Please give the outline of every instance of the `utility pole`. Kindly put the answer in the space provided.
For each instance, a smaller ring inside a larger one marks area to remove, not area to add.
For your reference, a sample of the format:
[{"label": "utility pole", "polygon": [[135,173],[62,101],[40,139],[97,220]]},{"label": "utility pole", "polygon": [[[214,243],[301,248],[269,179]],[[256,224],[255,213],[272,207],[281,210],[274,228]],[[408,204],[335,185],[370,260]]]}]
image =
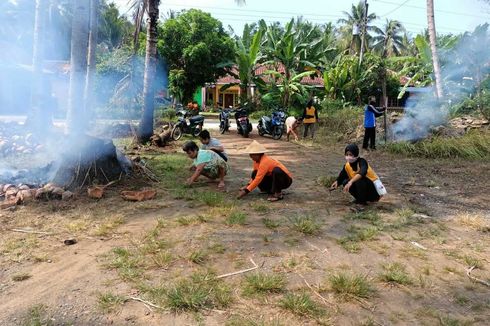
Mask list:
[{"label": "utility pole", "polygon": [[368,5],[367,1],[368,0],[364,0],[364,4],[363,21],[362,28],[361,45],[359,61],[359,66],[361,66],[362,62],[364,49],[366,40],[367,28]]}]

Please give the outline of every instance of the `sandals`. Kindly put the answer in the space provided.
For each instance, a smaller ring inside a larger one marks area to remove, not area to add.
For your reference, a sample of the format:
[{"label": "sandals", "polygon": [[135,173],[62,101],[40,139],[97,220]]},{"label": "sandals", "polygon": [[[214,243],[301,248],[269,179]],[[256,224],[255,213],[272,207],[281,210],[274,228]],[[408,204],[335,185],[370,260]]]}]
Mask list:
[{"label": "sandals", "polygon": [[270,202],[274,202],[279,201],[285,198],[283,196],[282,194],[279,196],[273,196],[268,198],[267,200]]}]

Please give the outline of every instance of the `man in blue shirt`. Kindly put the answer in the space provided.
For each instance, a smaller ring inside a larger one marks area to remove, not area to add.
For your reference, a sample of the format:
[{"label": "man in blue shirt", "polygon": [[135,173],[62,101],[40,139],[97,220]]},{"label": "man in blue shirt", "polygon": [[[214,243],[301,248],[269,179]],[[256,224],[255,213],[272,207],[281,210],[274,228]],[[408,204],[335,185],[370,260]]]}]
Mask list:
[{"label": "man in blue shirt", "polygon": [[383,111],[385,111],[385,108],[375,108],[376,102],[371,100],[368,105],[366,105],[364,113],[364,123],[365,131],[363,143],[363,149],[368,149],[368,143],[373,151],[376,149],[375,136],[376,138],[376,118],[383,115]]}]

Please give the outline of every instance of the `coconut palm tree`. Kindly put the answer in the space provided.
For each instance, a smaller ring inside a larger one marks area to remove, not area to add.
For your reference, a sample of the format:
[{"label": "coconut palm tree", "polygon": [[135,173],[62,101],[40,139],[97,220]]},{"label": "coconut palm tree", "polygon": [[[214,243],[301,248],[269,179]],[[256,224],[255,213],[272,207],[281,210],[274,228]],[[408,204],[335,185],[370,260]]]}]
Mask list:
[{"label": "coconut palm tree", "polygon": [[[340,37],[340,48],[347,49],[352,53],[359,53],[361,46],[361,28],[364,24],[364,18],[366,9],[363,1],[359,1],[357,5],[352,5],[350,13],[345,11],[343,13],[346,17],[338,20],[339,23],[344,25],[340,28],[341,39]],[[366,24],[366,32],[364,46],[364,50],[367,50],[368,41],[370,37],[369,33],[377,28],[369,24],[377,18],[376,14],[372,13],[366,17],[367,26]]]},{"label": "coconut palm tree", "polygon": [[43,114],[43,105],[42,97],[45,96],[43,89],[43,73],[44,51],[44,46],[45,25],[47,13],[47,0],[37,0],[36,4],[34,25],[33,38],[33,46],[32,65],[33,81],[31,91],[31,111],[27,123],[31,127],[42,134],[42,128],[50,128],[42,122],[46,122],[40,119],[45,116],[46,118],[47,114]]},{"label": "coconut palm tree", "polygon": [[85,115],[87,118],[90,116],[90,112],[93,108],[94,102],[94,84],[96,68],[96,52],[97,42],[99,11],[99,0],[91,0],[90,3],[89,31],[88,50],[88,65],[86,75],[86,80],[84,96],[85,111]]},{"label": "coconut palm tree", "polygon": [[380,55],[384,57],[397,56],[401,54],[405,47],[403,40],[403,36],[404,28],[400,22],[396,20],[387,20],[385,25],[383,29],[377,29],[378,34],[372,38],[372,46],[373,50],[380,54]]},{"label": "coconut palm tree", "polygon": [[83,102],[84,98],[85,85],[87,69],[88,50],[89,26],[90,0],[74,0],[74,12],[72,26],[70,69],[70,81],[68,107],[67,124],[67,128],[69,132],[76,134],[82,133],[86,126],[86,123],[84,111],[85,107]]},{"label": "coconut palm tree", "polygon": [[437,49],[436,42],[436,33],[434,13],[434,0],[427,0],[427,15],[429,36],[431,52],[432,52],[432,59],[435,78],[436,94],[437,98],[441,98],[443,96],[441,71]]}]

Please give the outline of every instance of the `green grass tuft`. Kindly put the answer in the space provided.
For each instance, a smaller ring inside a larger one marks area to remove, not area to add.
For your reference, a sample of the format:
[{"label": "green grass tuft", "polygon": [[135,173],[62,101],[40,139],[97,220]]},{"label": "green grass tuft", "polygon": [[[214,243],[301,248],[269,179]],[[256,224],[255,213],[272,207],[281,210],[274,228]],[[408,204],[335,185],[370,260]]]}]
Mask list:
[{"label": "green grass tuft", "polygon": [[206,260],[208,258],[208,254],[203,250],[198,250],[193,252],[192,252],[189,257],[189,260],[194,263],[197,264],[203,264]]},{"label": "green grass tuft", "polygon": [[174,286],[164,291],[165,301],[167,307],[174,311],[198,311],[204,309],[223,308],[229,306],[232,301],[232,292],[230,287],[220,280],[216,279],[214,274],[206,272],[193,273],[189,278],[181,280]]},{"label": "green grass tuft", "polygon": [[124,297],[110,293],[99,293],[97,297],[97,302],[99,307],[102,311],[107,313],[116,311],[125,301]]},{"label": "green grass tuft", "polygon": [[276,274],[255,273],[245,277],[245,281],[243,287],[244,292],[246,295],[261,294],[282,292],[286,285],[286,279],[282,275]]},{"label": "green grass tuft", "polygon": [[247,215],[243,212],[241,212],[234,210],[227,216],[225,223],[229,225],[244,225],[246,221],[247,217]]},{"label": "green grass tuft", "polygon": [[320,307],[316,302],[312,300],[310,296],[306,293],[297,294],[293,293],[288,293],[280,300],[279,305],[283,308],[290,311],[295,314],[301,316],[316,318],[321,316],[325,314],[325,310]]},{"label": "green grass tuft", "polygon": [[279,221],[269,218],[263,218],[262,221],[265,226],[270,229],[274,229],[273,230],[279,227],[281,223]]},{"label": "green grass tuft", "polygon": [[397,262],[393,263],[387,264],[383,266],[384,271],[380,275],[381,280],[385,282],[406,285],[412,284],[412,281],[410,277],[406,272],[405,266],[400,263]]},{"label": "green grass tuft", "polygon": [[307,215],[296,215],[298,216],[290,217],[288,218],[291,224],[290,227],[295,230],[304,234],[309,235],[317,234],[320,230],[321,226],[314,217]]},{"label": "green grass tuft", "polygon": [[373,288],[365,276],[347,274],[345,273],[337,273],[332,275],[328,278],[329,282],[331,288],[336,294],[344,299],[356,298],[369,298],[374,291]]}]

